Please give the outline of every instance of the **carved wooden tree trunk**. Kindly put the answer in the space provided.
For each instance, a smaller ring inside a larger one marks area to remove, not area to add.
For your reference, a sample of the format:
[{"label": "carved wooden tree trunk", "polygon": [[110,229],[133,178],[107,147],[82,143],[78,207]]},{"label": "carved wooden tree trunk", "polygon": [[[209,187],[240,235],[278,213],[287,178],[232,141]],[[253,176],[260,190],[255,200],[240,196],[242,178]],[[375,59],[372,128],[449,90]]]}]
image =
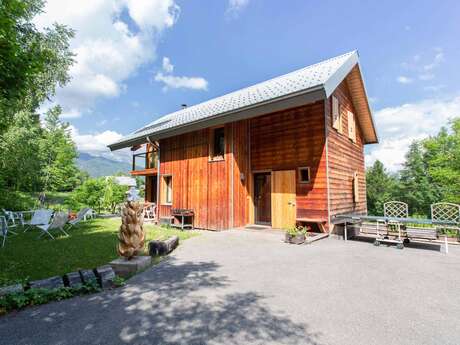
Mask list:
[{"label": "carved wooden tree trunk", "polygon": [[119,241],[118,248],[118,254],[128,259],[128,260],[143,251],[145,234],[143,227],[143,219],[142,215],[143,207],[139,202],[127,201],[124,205],[121,213],[122,223],[120,227],[118,237]]}]

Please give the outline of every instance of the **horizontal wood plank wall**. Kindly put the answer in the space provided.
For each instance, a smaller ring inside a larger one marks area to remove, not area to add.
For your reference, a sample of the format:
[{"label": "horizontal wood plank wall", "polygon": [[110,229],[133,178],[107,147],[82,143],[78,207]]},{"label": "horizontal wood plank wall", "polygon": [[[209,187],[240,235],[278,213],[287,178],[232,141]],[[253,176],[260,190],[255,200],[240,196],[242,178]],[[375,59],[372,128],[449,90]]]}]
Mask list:
[{"label": "horizontal wood plank wall", "polygon": [[[353,106],[348,86],[345,79],[334,92],[333,96],[337,97],[339,101],[343,128],[342,134],[332,127],[332,96],[326,103],[326,109],[328,129],[329,182],[330,188],[330,208],[331,216],[337,214],[350,212],[359,213],[367,213],[364,151],[362,133],[356,120],[356,143],[353,143],[348,136],[348,111],[354,112],[356,118],[357,114]],[[353,199],[353,172],[358,171],[359,191],[359,202],[355,203]]]},{"label": "horizontal wood plank wall", "polygon": [[[225,126],[226,147],[224,160],[209,162],[209,128],[165,139],[160,141],[161,159],[161,175],[171,175],[173,193],[172,206],[160,205],[160,215],[168,216],[171,208],[186,208],[195,210],[195,227],[214,230],[225,229],[229,227],[229,169],[231,157],[230,150],[232,131],[232,124]],[[160,193],[165,192],[160,189]]]},{"label": "horizontal wood plank wall", "polygon": [[325,137],[324,102],[320,101],[309,105],[256,118],[250,120],[250,127],[251,167],[252,171],[265,170],[283,170],[296,169],[300,167],[310,167],[311,182],[306,184],[299,183],[299,178],[296,172],[296,194],[297,217],[327,220],[328,215],[327,208],[327,187],[326,170]]}]

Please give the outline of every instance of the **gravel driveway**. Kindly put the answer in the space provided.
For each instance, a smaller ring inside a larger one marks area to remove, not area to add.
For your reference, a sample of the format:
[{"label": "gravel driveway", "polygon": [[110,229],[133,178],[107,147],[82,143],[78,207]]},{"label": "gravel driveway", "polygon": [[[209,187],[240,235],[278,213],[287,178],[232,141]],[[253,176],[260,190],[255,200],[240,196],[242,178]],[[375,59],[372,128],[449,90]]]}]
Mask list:
[{"label": "gravel driveway", "polygon": [[369,243],[326,239],[307,246],[288,245],[281,242],[282,234],[241,231],[228,231],[218,233],[208,232],[184,242],[175,253],[159,265],[135,277],[123,288],[32,308],[0,318],[0,344],[200,344],[395,344],[460,344],[460,247],[451,246],[449,256],[433,250],[409,248],[402,250],[384,246],[375,247]]}]

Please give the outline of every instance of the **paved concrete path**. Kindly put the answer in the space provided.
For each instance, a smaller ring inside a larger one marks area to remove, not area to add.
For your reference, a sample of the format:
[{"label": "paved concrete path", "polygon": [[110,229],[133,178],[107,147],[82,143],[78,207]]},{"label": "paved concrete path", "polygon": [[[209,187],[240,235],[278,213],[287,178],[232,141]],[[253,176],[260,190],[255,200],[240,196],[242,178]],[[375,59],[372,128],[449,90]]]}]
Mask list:
[{"label": "paved concrete path", "polygon": [[448,256],[435,251],[409,248],[399,250],[383,246],[377,248],[368,243],[327,239],[308,246],[295,246],[281,243],[282,234],[228,231],[219,233],[206,232],[201,236],[188,240],[171,256],[159,265],[135,277],[123,288],[88,296],[32,308],[0,318],[0,344],[234,344],[385,344],[458,344],[460,340],[460,248],[452,246]]}]

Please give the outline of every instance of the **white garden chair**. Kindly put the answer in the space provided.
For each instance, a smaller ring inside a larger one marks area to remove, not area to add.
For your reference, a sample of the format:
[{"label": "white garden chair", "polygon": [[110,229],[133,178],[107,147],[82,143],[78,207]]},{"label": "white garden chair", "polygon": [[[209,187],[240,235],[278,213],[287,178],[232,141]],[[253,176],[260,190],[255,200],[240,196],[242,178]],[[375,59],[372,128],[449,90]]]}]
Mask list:
[{"label": "white garden chair", "polygon": [[0,216],[0,234],[3,238],[2,243],[2,248],[4,247],[8,233],[8,224],[7,220],[4,216]]},{"label": "white garden chair", "polygon": [[39,238],[45,235],[45,234],[49,236],[53,239],[55,239],[53,235],[49,232],[52,230],[59,230],[66,235],[69,236],[69,235],[64,229],[64,227],[68,221],[68,214],[64,212],[56,212],[53,217],[51,221],[47,224],[41,225],[36,226],[41,229],[42,233],[39,237]]},{"label": "white garden chair", "polygon": [[19,224],[23,226],[24,222],[23,217],[21,212],[15,212],[2,209],[3,213],[9,229],[13,228],[18,226]]},{"label": "white garden chair", "polygon": [[84,215],[84,221],[86,221],[88,219],[94,219],[96,217],[96,213],[92,208],[88,208],[86,213]]},{"label": "white garden chair", "polygon": [[[438,233],[442,230],[451,230],[457,233],[458,240],[460,240],[460,205],[451,203],[443,202],[431,204],[431,218],[433,225],[435,225]],[[444,238],[445,252],[448,253],[448,245],[447,234],[444,234]]]},{"label": "white garden chair", "polygon": [[76,218],[75,218],[71,220],[67,223],[69,227],[70,228],[76,225],[82,221],[85,220],[86,222],[86,216],[89,210],[93,210],[89,208],[83,208],[77,213]]},{"label": "white garden chair", "polygon": [[155,222],[157,219],[157,207],[155,203],[151,203],[146,205],[143,207],[144,218],[146,221],[151,221]]},{"label": "white garden chair", "polygon": [[51,218],[53,214],[53,210],[41,209],[34,211],[32,217],[29,221],[23,222],[26,227],[24,231],[24,232],[28,230],[31,227],[36,227],[40,225],[49,224]]}]

